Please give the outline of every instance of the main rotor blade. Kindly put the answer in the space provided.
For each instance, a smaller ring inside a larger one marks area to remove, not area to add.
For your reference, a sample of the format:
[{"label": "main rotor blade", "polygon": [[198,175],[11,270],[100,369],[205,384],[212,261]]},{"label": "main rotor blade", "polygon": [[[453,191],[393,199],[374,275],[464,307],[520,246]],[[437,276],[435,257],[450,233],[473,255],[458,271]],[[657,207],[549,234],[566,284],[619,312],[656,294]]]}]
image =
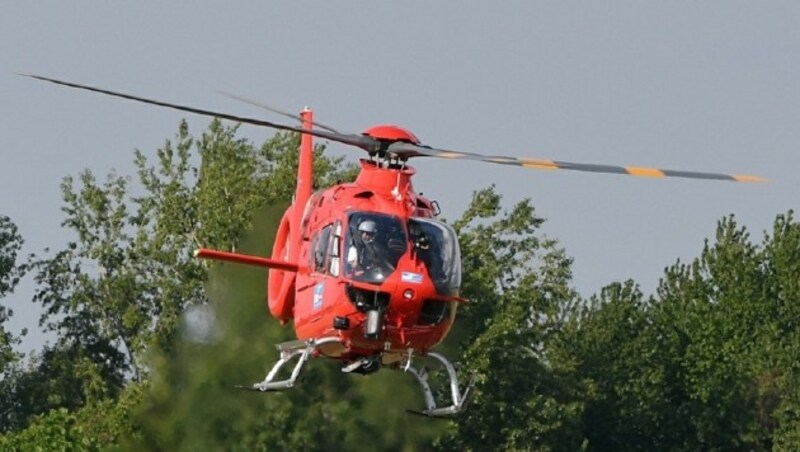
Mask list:
[{"label": "main rotor blade", "polygon": [[23,76],[73,88],[91,91],[112,96],[149,104],[206,116],[214,117],[242,123],[301,133],[308,133],[314,136],[358,147],[368,152],[376,152],[380,147],[380,143],[372,138],[360,135],[346,134],[313,130],[309,131],[297,126],[291,126],[267,121],[185,106],[108,90],[31,74],[18,74]]},{"label": "main rotor blade", "polygon": [[472,153],[440,149],[430,147],[398,142],[389,146],[387,152],[392,153],[401,158],[407,158],[419,156],[427,156],[439,158],[471,160],[543,170],[558,170],[556,169],[601,173],[619,174],[653,178],[676,177],[696,179],[717,180],[740,182],[767,182],[768,180],[757,176],[747,175],[733,175],[718,173],[663,169],[632,166],[618,166],[602,164],[590,164],[540,159],[494,156],[490,156]]},{"label": "main rotor blade", "polygon": [[[299,116],[253,100],[231,93],[224,91],[219,91],[220,94],[229,98],[261,108],[271,112],[288,118],[297,120],[301,122],[305,120]],[[313,126],[335,133],[340,134],[340,132],[333,128],[325,125],[316,121],[311,121]]]}]

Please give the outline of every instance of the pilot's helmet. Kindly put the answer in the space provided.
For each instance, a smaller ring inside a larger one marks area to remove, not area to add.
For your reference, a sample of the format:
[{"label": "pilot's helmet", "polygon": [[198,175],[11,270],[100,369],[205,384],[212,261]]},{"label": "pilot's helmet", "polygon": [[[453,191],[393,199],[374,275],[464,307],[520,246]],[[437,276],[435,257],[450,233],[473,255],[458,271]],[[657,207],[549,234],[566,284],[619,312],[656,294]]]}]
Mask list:
[{"label": "pilot's helmet", "polygon": [[358,227],[362,240],[367,243],[371,242],[374,240],[377,229],[375,222],[371,220],[365,220],[360,223]]}]

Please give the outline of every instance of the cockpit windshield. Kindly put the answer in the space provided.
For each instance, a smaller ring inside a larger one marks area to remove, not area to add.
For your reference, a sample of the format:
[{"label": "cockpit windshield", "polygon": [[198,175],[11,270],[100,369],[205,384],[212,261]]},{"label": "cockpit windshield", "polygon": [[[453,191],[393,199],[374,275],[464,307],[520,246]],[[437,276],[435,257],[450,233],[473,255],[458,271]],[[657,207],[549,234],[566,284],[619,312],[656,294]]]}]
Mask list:
[{"label": "cockpit windshield", "polygon": [[408,252],[411,241],[412,255],[423,262],[430,278],[440,295],[457,296],[461,281],[461,271],[460,252],[455,232],[451,226],[433,219],[421,218],[409,219],[407,226],[398,217],[371,212],[354,212],[349,215],[347,235],[345,239],[345,275],[357,281],[379,284],[386,280],[396,269],[400,258]]},{"label": "cockpit windshield", "polygon": [[439,294],[454,296],[458,294],[461,281],[461,272],[460,251],[454,230],[450,225],[435,220],[422,218],[409,219],[409,230],[415,253],[425,263],[429,274]]},{"label": "cockpit windshield", "polygon": [[394,272],[401,256],[406,253],[408,242],[404,225],[397,217],[369,212],[355,212],[350,215],[348,223],[349,225],[345,242],[347,247],[346,258],[346,274],[354,280],[379,284]]}]

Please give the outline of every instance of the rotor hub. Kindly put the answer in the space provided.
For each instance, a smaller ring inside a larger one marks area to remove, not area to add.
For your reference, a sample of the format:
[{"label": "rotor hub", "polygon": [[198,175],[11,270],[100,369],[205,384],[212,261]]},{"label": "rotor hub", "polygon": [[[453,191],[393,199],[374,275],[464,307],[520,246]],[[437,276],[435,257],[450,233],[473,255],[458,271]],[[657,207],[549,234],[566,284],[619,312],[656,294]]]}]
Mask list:
[{"label": "rotor hub", "polygon": [[392,142],[398,142],[398,141],[411,143],[417,145],[421,143],[420,141],[413,133],[406,129],[395,125],[379,125],[368,128],[361,134],[381,141]]}]

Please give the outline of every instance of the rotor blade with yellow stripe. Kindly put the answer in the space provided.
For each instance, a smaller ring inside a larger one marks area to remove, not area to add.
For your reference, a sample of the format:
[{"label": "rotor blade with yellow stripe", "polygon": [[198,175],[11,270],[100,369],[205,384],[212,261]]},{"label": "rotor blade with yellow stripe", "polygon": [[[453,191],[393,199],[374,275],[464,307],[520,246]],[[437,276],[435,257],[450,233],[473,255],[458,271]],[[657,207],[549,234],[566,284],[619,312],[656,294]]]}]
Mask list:
[{"label": "rotor blade with yellow stripe", "polygon": [[541,159],[523,158],[500,156],[490,156],[472,153],[438,149],[430,147],[398,142],[390,145],[387,151],[401,158],[424,156],[449,159],[458,159],[471,160],[543,170],[566,170],[601,173],[628,175],[640,177],[657,178],[673,177],[740,182],[766,182],[767,180],[757,176],[724,174],[720,173],[662,169],[646,167],[580,163]]}]

